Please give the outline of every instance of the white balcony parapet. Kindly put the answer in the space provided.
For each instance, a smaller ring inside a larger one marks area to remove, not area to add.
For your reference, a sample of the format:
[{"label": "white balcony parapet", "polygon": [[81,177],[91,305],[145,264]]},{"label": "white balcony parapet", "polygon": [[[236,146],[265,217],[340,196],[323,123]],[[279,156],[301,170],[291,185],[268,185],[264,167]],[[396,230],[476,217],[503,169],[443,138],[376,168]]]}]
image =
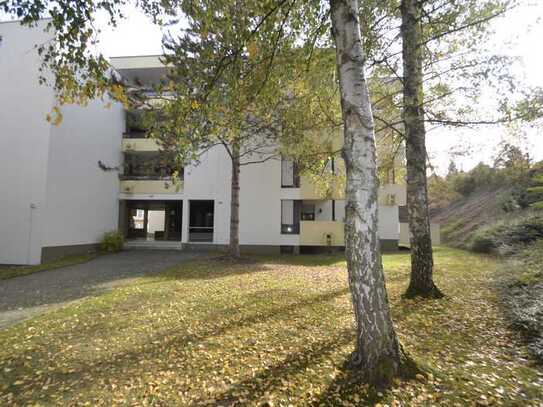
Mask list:
[{"label": "white balcony parapet", "polygon": [[156,140],[148,138],[131,138],[127,139],[122,139],[122,152],[155,152],[159,151],[159,146]]},{"label": "white balcony parapet", "polygon": [[331,221],[300,221],[300,237],[299,241],[301,246],[344,246],[344,226],[343,222]]},{"label": "white balcony parapet", "polygon": [[182,192],[183,188],[183,182],[181,181],[175,183],[170,180],[121,180],[120,192],[124,194],[178,194]]}]

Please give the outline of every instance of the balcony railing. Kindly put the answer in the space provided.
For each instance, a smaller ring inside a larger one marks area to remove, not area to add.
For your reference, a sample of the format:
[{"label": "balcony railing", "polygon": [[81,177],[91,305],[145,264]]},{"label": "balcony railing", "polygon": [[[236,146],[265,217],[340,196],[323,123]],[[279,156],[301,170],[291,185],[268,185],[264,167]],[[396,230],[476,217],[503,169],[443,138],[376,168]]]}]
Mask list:
[{"label": "balcony railing", "polygon": [[127,152],[154,152],[159,151],[159,145],[156,140],[147,138],[129,138],[122,140],[122,151],[126,153]]},{"label": "balcony railing", "polygon": [[120,192],[124,194],[178,194],[183,192],[183,182],[181,181],[174,182],[170,179],[150,179],[122,179],[120,185]]},{"label": "balcony railing", "polygon": [[343,222],[329,221],[300,221],[300,246],[344,246],[344,226]]}]

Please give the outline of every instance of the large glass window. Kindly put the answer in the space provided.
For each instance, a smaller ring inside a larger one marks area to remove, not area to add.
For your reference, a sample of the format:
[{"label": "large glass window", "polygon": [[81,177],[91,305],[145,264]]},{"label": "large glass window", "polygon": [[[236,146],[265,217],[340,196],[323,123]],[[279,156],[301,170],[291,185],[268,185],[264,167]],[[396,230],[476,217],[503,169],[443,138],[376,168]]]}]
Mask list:
[{"label": "large glass window", "polygon": [[166,240],[175,241],[181,240],[182,208],[182,201],[173,200],[171,201],[156,201],[126,201],[127,212],[127,222],[125,231],[127,239],[154,241]]},{"label": "large glass window", "polygon": [[189,210],[190,214],[189,219],[189,241],[194,242],[213,242],[214,224],[214,200],[191,200]]},{"label": "large glass window", "polygon": [[299,234],[299,230],[301,209],[301,201],[293,200],[281,200],[281,234]]}]

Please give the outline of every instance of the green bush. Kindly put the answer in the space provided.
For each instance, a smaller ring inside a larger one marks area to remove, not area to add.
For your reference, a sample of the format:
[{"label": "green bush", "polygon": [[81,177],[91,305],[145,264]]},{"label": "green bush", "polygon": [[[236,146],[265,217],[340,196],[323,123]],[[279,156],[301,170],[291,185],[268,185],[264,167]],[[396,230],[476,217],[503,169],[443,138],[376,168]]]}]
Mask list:
[{"label": "green bush", "polygon": [[106,252],[117,252],[123,249],[124,237],[120,232],[116,231],[112,231],[104,234],[104,235],[101,241],[100,246],[101,251]]},{"label": "green bush", "polygon": [[141,110],[130,110],[126,112],[126,124],[128,132],[144,132],[148,130],[145,121],[144,112]]},{"label": "green bush", "polygon": [[472,251],[487,253],[498,252],[502,254],[510,254],[516,251],[520,247],[533,242],[539,239],[543,239],[543,215],[539,214],[530,214],[508,221],[501,221],[481,228],[474,233],[470,240],[470,247]]}]

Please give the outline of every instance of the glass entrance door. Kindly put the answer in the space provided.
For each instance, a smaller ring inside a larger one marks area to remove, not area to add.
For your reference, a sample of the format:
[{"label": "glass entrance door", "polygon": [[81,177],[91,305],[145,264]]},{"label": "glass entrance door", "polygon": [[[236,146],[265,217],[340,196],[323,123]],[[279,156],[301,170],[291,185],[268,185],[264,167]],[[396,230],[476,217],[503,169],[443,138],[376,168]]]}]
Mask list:
[{"label": "glass entrance door", "polygon": [[182,201],[150,201],[127,201],[127,220],[126,239],[153,241],[181,241],[182,212]]}]

